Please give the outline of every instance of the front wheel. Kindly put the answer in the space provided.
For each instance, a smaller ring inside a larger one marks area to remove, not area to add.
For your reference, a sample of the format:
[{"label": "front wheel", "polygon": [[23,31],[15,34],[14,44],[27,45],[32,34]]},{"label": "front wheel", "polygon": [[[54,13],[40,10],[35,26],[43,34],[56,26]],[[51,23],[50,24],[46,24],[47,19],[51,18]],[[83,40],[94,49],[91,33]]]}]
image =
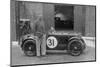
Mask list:
[{"label": "front wheel", "polygon": [[35,56],[36,54],[36,44],[32,41],[34,40],[28,40],[23,43],[23,47],[22,47],[25,55],[30,56]]},{"label": "front wheel", "polygon": [[79,56],[83,51],[82,46],[83,44],[81,40],[71,40],[68,45],[68,52],[73,56]]}]

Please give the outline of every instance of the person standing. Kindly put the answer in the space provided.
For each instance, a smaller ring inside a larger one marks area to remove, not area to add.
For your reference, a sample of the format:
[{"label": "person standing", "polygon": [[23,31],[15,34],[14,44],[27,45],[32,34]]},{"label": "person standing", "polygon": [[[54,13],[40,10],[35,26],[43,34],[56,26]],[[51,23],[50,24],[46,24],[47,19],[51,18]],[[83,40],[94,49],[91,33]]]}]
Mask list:
[{"label": "person standing", "polygon": [[36,46],[37,50],[37,56],[44,55],[45,55],[46,51],[46,41],[45,43],[46,40],[45,27],[44,23],[43,18],[42,16],[38,16],[36,20],[35,21],[30,24],[32,25],[30,25],[32,29],[31,28],[33,35],[34,33],[34,37],[35,35],[37,39],[37,45],[36,43],[37,48]]}]

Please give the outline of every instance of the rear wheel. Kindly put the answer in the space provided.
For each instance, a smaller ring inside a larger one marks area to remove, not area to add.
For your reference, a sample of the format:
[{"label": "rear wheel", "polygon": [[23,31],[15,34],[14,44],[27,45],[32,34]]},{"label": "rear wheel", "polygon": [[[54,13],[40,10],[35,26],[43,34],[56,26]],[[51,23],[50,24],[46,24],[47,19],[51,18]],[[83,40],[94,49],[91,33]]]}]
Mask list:
[{"label": "rear wheel", "polygon": [[23,47],[22,47],[25,55],[30,56],[35,56],[36,54],[36,43],[32,40],[28,40],[23,43]]},{"label": "rear wheel", "polygon": [[68,52],[73,56],[79,56],[83,51],[82,46],[83,44],[81,40],[71,40],[68,45]]}]

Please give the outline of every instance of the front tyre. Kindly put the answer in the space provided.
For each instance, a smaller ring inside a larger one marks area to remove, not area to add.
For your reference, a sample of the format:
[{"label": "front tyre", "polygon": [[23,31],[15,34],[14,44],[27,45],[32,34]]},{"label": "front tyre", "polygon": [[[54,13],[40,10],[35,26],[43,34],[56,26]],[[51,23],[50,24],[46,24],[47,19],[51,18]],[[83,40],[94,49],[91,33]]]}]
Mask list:
[{"label": "front tyre", "polygon": [[71,40],[68,45],[68,50],[69,54],[71,54],[73,56],[79,56],[83,51],[82,46],[83,44],[81,40]]},{"label": "front tyre", "polygon": [[26,40],[23,44],[22,48],[25,55],[30,56],[35,56],[36,54],[36,43],[32,40]]}]

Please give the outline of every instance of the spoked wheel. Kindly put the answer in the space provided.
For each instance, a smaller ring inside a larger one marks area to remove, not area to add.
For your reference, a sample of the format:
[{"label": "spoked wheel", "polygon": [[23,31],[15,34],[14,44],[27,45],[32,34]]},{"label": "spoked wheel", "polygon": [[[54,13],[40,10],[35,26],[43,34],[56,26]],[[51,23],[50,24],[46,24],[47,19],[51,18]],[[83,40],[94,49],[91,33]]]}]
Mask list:
[{"label": "spoked wheel", "polygon": [[35,56],[36,54],[36,44],[31,40],[27,40],[29,41],[25,41],[23,45],[23,50],[25,55],[30,56]]},{"label": "spoked wheel", "polygon": [[82,41],[78,40],[73,40],[71,41],[70,41],[68,45],[68,49],[69,53],[73,56],[78,56],[83,52],[82,47]]}]

